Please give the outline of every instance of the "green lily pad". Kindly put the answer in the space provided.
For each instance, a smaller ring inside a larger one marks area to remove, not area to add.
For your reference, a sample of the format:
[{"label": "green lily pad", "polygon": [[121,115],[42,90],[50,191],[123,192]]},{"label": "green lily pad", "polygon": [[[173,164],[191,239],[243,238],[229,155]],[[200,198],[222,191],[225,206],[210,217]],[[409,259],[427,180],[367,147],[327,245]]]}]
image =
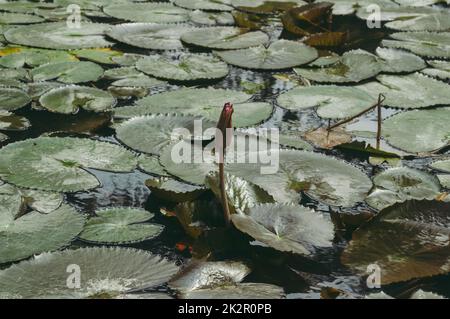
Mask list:
[{"label": "green lily pad", "polygon": [[13,131],[20,131],[28,129],[31,125],[31,123],[24,117],[16,115],[7,111],[0,110],[0,130]]},{"label": "green lily pad", "polygon": [[229,299],[249,299],[253,300],[270,299],[282,299],[285,294],[283,288],[272,284],[256,283],[240,283],[232,285],[209,288],[207,287],[188,292],[182,296],[187,299],[216,299],[220,300]]},{"label": "green lily pad", "polygon": [[341,257],[342,263],[361,275],[367,275],[368,266],[372,264],[378,265],[381,271],[380,278],[382,286],[384,285],[448,273],[450,264],[449,259],[449,245],[448,238],[450,234],[448,224],[450,209],[450,203],[435,201],[417,201],[413,200],[391,206],[381,211],[378,215],[353,233],[353,238]]},{"label": "green lily pad", "polygon": [[441,171],[446,173],[450,173],[450,159],[447,160],[437,161],[431,164],[430,167],[433,169]]},{"label": "green lily pad", "polygon": [[227,76],[229,71],[227,64],[221,61],[216,58],[205,55],[195,54],[187,54],[181,56],[178,60],[174,60],[160,56],[154,55],[138,61],[136,65],[137,69],[147,74],[155,77],[169,80],[184,81],[219,79]]},{"label": "green lily pad", "polygon": [[192,201],[196,199],[206,191],[206,188],[203,187],[185,183],[171,178],[165,177],[157,178],[150,179],[146,181],[146,186],[151,190],[152,194],[159,198],[171,202],[187,202]]},{"label": "green lily pad", "polygon": [[448,31],[450,28],[450,13],[443,11],[441,11],[436,13],[424,15],[420,15],[416,17],[408,19],[401,19],[387,23],[384,25],[388,28],[401,31]]},{"label": "green lily pad", "polygon": [[33,11],[34,9],[39,8],[53,8],[57,7],[57,5],[52,3],[36,2],[22,1],[10,1],[6,2],[0,3],[0,10],[3,11],[19,13],[23,13],[25,14]]},{"label": "green lily pad", "polygon": [[107,32],[108,36],[118,41],[135,47],[156,50],[174,50],[183,48],[180,38],[185,33],[194,30],[192,26],[180,24],[175,25],[171,25],[148,23],[131,23],[127,24],[120,24],[114,26]]},{"label": "green lily pad", "polygon": [[111,94],[102,90],[90,87],[76,86],[65,86],[67,87],[54,88],[40,97],[39,101],[44,108],[52,112],[66,114],[74,114],[78,112],[80,108],[81,108],[87,111],[100,112],[110,111],[115,105],[117,101]]},{"label": "green lily pad", "polygon": [[45,81],[41,82],[34,82],[28,83],[28,90],[27,90],[30,97],[34,100],[36,100],[44,94],[51,90],[56,88],[61,87],[61,83],[48,81]]},{"label": "green lily pad", "polygon": [[113,44],[105,39],[104,34],[110,26],[105,24],[89,23],[82,23],[80,28],[70,28],[66,22],[58,22],[54,23],[44,23],[36,25],[30,25],[22,26],[8,30],[4,35],[8,42],[16,44],[34,47],[53,49],[76,49],[93,48],[108,47]]},{"label": "green lily pad", "polygon": [[439,194],[440,188],[439,182],[436,177],[433,176],[421,171],[405,167],[399,167],[397,168],[392,168],[376,175],[373,181],[375,186],[370,195],[366,198],[366,202],[372,207],[378,210],[381,210],[396,203],[412,199],[422,200],[423,199],[433,199]]},{"label": "green lily pad", "polygon": [[[424,7],[402,7],[404,6],[388,7],[384,6],[380,12],[381,14],[379,18],[382,22],[388,21],[392,21],[396,20],[403,21],[407,21],[419,17],[427,16],[434,13],[438,12],[438,10],[432,8]],[[356,13],[358,17],[363,20],[367,20],[371,18],[372,11],[368,10],[366,6],[361,6]]]},{"label": "green lily pad", "polygon": [[43,65],[32,70],[31,75],[34,81],[41,81],[56,80],[60,82],[71,84],[86,82],[96,81],[100,79],[104,72],[103,68],[92,62],[62,62],[58,63],[52,63]]},{"label": "green lily pad", "polygon": [[248,234],[260,242],[279,251],[291,252],[303,255],[310,255],[315,253],[318,248],[327,248],[332,247],[332,242],[334,238],[334,230],[333,223],[323,215],[308,208],[296,205],[265,204],[253,207],[248,210],[246,214],[238,214],[232,215],[233,224],[241,231]]},{"label": "green lily pad", "polygon": [[450,107],[444,107],[442,108],[427,110],[417,110],[401,113],[384,120],[383,125],[383,135],[389,144],[399,149],[412,153],[432,152],[442,148],[449,144],[450,138],[450,132],[448,124],[450,120]]},{"label": "green lily pad", "polygon": [[89,219],[79,237],[83,240],[90,242],[109,244],[125,244],[136,243],[155,238],[160,235],[164,228],[163,226],[149,223],[146,222],[153,218],[154,214],[141,209],[127,208],[119,208],[106,209],[95,212],[96,216]]},{"label": "green lily pad", "polygon": [[450,58],[450,45],[448,45],[450,38],[450,32],[442,32],[438,33],[428,32],[400,32],[391,34],[391,37],[396,40],[383,40],[382,45],[387,47],[403,49],[410,51],[418,55],[428,57]]},{"label": "green lily pad", "polygon": [[190,20],[195,23],[204,25],[213,26],[217,26],[234,25],[234,20],[233,15],[227,12],[207,12],[199,10],[195,10],[189,14]]},{"label": "green lily pad", "polygon": [[224,103],[230,102],[234,104],[234,118],[233,125],[236,127],[245,127],[260,123],[268,119],[272,115],[273,109],[273,105],[266,103],[246,103],[252,96],[241,92],[221,89],[205,88],[200,89],[188,88],[183,88],[178,90],[166,92],[149,96],[137,101],[136,105],[121,107],[114,109],[114,116],[118,118],[129,118],[133,117],[159,113],[194,114],[202,117],[213,122],[218,122]]},{"label": "green lily pad", "polygon": [[41,137],[10,144],[0,149],[0,178],[16,186],[48,191],[65,192],[73,192],[97,188],[100,184],[95,176],[84,170],[88,168],[116,172],[128,172],[133,171],[136,165],[136,158],[132,153],[117,145],[88,139],[45,137]]},{"label": "green lily pad", "polygon": [[12,111],[19,109],[23,107],[31,102],[30,96],[25,92],[19,89],[11,88],[6,88],[0,87],[0,110]]},{"label": "green lily pad", "polygon": [[388,73],[393,73],[412,72],[424,69],[426,66],[425,61],[421,58],[411,53],[400,50],[389,48],[382,48],[380,47],[375,50],[377,54],[383,61],[382,71]]},{"label": "green lily pad", "polygon": [[0,24],[30,24],[43,22],[46,20],[41,17],[34,15],[30,14],[16,13],[1,13],[0,16]]},{"label": "green lily pad", "polygon": [[247,32],[248,30],[239,28],[229,27],[210,27],[197,29],[184,33],[181,37],[182,41],[191,45],[215,49],[242,49],[265,44],[269,41],[269,37],[264,33],[260,31],[251,32]]},{"label": "green lily pad", "polygon": [[152,115],[133,118],[119,125],[116,129],[118,139],[123,143],[133,149],[138,151],[155,155],[159,155],[162,149],[174,141],[181,139],[191,139],[189,138],[204,139],[201,131],[199,136],[195,136],[195,121],[199,121],[203,126],[204,130],[215,127],[215,123],[203,120],[199,117],[189,116],[167,115]]},{"label": "green lily pad", "polygon": [[13,50],[13,53],[4,56],[0,58],[0,65],[9,68],[13,68],[18,69],[27,66],[36,67],[42,65],[51,63],[68,62],[73,62],[78,60],[75,57],[65,51],[39,49],[19,47],[9,47],[10,50]]},{"label": "green lily pad", "polygon": [[437,179],[438,178],[441,185],[445,188],[450,188],[450,175],[437,175]]},{"label": "green lily pad", "polygon": [[261,45],[261,46],[246,49],[217,52],[215,53],[226,62],[240,67],[252,69],[264,69],[268,70],[277,69],[284,69],[293,67],[308,63],[317,58],[318,56],[317,50],[302,43],[286,40],[279,40],[274,42],[267,47]]},{"label": "green lily pad", "polygon": [[297,74],[310,80],[318,82],[337,83],[359,82],[366,79],[376,76],[381,71],[382,67],[377,57],[363,50],[355,50],[344,53],[339,61],[327,67],[313,68],[299,68],[293,69]]},{"label": "green lily pad", "polygon": [[376,78],[379,82],[365,84],[357,87],[371,95],[377,100],[381,92],[386,98],[382,104],[386,106],[407,109],[422,108],[431,106],[448,104],[450,97],[450,86],[445,83],[426,76],[419,73],[400,76],[396,75],[380,75]]},{"label": "green lily pad", "polygon": [[355,115],[375,104],[376,100],[368,94],[357,88],[353,87],[335,86],[330,85],[328,86],[321,86],[299,87],[282,94],[278,97],[277,102],[280,106],[288,109],[294,111],[317,107],[317,114],[323,118],[339,119],[347,118]]},{"label": "green lily pad", "polygon": [[157,23],[179,23],[188,21],[189,17],[188,15],[189,11],[175,6],[170,3],[128,3],[124,4],[119,4],[107,6],[102,9],[108,15],[115,18],[134,22]]},{"label": "green lily pad", "polygon": [[81,58],[86,59],[95,62],[105,64],[115,64],[117,63],[112,60],[113,57],[119,57],[123,55],[123,53],[119,51],[112,50],[109,48],[102,48],[98,49],[91,49],[75,50],[70,52],[79,58]]},{"label": "green lily pad", "polygon": [[149,174],[164,177],[169,177],[163,166],[160,164],[158,156],[154,156],[146,154],[141,154],[138,158],[138,167],[145,172]]},{"label": "green lily pad", "polygon": [[150,77],[139,71],[133,66],[123,67],[110,69],[105,71],[104,76],[105,79],[110,79],[115,80],[111,85],[118,87],[138,87],[149,88],[162,85],[166,85],[167,82],[159,80],[155,78]]},{"label": "green lily pad", "polygon": [[192,10],[221,11],[232,11],[233,9],[234,8],[229,5],[229,1],[225,0],[222,1],[218,0],[173,0],[174,4],[180,7]]},{"label": "green lily pad", "polygon": [[0,264],[23,259],[33,255],[48,251],[56,250],[65,245],[69,244],[81,231],[85,222],[85,217],[69,206],[63,205],[59,209],[47,214],[43,214],[36,212],[32,212],[18,218],[9,220],[9,222],[2,218],[2,224],[0,224]]},{"label": "green lily pad", "polygon": [[[0,295],[25,298],[68,298],[79,299],[84,298],[88,299],[97,298],[119,298],[130,291],[137,291],[162,285],[178,272],[178,267],[172,262],[160,256],[145,251],[128,248],[117,248],[96,247],[43,254],[29,261],[25,261],[0,272]],[[81,288],[75,289],[68,287],[68,277],[78,268],[67,268],[72,265],[78,266],[81,271]]]}]

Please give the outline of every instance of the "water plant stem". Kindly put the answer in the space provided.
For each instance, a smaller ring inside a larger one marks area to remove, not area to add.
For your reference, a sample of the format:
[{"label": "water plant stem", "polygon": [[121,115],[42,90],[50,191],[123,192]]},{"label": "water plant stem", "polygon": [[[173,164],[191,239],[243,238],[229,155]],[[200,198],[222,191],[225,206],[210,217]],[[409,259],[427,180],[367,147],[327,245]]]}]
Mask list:
[{"label": "water plant stem", "polygon": [[220,187],[221,197],[224,215],[225,222],[228,227],[230,224],[231,219],[231,215],[229,207],[228,199],[226,191],[225,169],[224,165],[225,166],[223,161],[222,160],[220,164],[219,162],[219,171]]}]

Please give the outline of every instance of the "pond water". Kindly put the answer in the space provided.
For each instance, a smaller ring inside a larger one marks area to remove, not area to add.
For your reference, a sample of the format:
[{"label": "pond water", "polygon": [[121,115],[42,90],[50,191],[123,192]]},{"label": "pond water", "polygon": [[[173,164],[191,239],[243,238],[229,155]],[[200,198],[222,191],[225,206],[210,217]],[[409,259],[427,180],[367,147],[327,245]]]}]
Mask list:
[{"label": "pond water", "polygon": [[[332,288],[339,290],[341,298],[360,298],[367,294],[380,291],[367,288],[365,278],[356,274],[341,263],[340,256],[351,238],[351,230],[338,232],[331,248],[320,249],[313,257],[308,258],[293,254],[279,252],[271,248],[262,246],[233,227],[228,229],[221,227],[212,228],[197,240],[190,238],[175,217],[161,215],[161,209],[173,209],[175,204],[160,199],[151,192],[144,182],[152,176],[137,169],[132,173],[113,173],[95,170],[88,170],[100,180],[101,186],[91,191],[65,194],[65,200],[78,210],[93,216],[98,209],[113,207],[130,207],[143,208],[155,214],[154,222],[165,226],[164,232],[156,238],[138,244],[126,245],[164,256],[183,265],[193,256],[201,258],[209,255],[209,260],[240,260],[248,264],[253,271],[244,282],[271,283],[284,288],[288,298],[315,298],[333,293]],[[265,71],[251,70],[230,66],[230,72],[226,78],[213,82],[209,81],[183,85],[199,87],[212,86],[216,88],[242,90],[246,87],[254,90],[254,84],[261,84],[260,88],[256,90],[252,100],[268,102],[275,106],[272,116],[259,126],[281,128],[304,132],[325,126],[329,122],[308,109],[299,112],[289,111],[278,106],[276,100],[279,95],[297,86],[300,80],[291,69],[279,71]],[[27,131],[7,131],[9,139],[1,144],[2,146],[22,140],[38,137],[42,135],[87,137],[119,144],[114,130],[110,125],[116,121],[110,113],[93,113],[82,110],[73,115],[55,114],[27,106],[13,113],[26,117],[32,125]],[[374,31],[367,28],[365,22],[353,16],[337,16],[333,22],[333,30],[351,30],[353,42],[331,49],[339,55],[352,49],[363,49],[372,53],[392,31],[384,28]],[[383,287],[383,291],[394,297],[407,297],[418,289],[434,292],[450,298],[450,278],[447,274],[430,278],[413,280]],[[314,151],[341,159],[362,170],[371,178],[389,167],[386,163],[379,166],[373,166],[368,161],[368,156],[357,152],[314,147]],[[160,51],[140,49],[116,42],[113,49],[123,52],[147,55],[154,54],[175,58],[183,52],[210,52],[209,50],[185,46],[181,51]],[[377,121],[376,112],[368,112],[346,127],[350,130],[376,132]],[[419,157],[409,154],[402,159],[403,166],[434,173],[428,166],[434,159],[434,155]],[[278,19],[273,19],[262,29],[273,38],[299,39],[283,30],[283,26]],[[332,208],[335,212],[348,216],[360,216],[377,211],[364,203],[351,208]],[[328,215],[331,207],[304,194],[301,204]],[[179,89],[181,84],[174,83],[150,89],[152,94]],[[385,120],[403,110],[383,107],[382,115]],[[123,21],[111,18],[90,18],[95,22],[115,24]],[[112,81],[102,80],[90,84],[105,91]],[[381,149],[399,154],[406,154],[382,141]],[[120,99],[116,107],[131,105],[137,98]],[[96,246],[77,239],[70,248]],[[163,291],[175,296],[175,292],[164,285],[150,291]],[[375,137],[354,138],[375,145]],[[212,203],[216,201],[212,194],[207,193],[201,197]],[[450,154],[445,148],[438,153],[441,157]],[[182,249],[185,245],[193,250]],[[2,268],[6,268],[11,264],[4,264]],[[449,10],[444,5],[441,10]],[[370,79],[358,84],[368,83]],[[106,69],[112,66],[102,65]]]}]

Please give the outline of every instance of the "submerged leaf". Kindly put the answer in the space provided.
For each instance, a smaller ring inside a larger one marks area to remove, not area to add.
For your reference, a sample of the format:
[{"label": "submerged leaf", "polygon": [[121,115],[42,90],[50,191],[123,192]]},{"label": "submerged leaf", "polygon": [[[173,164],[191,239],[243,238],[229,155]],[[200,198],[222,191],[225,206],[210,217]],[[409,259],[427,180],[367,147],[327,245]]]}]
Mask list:
[{"label": "submerged leaf", "polygon": [[24,117],[16,115],[7,111],[0,110],[0,130],[15,131],[20,131],[28,129],[31,125],[31,123]]}]

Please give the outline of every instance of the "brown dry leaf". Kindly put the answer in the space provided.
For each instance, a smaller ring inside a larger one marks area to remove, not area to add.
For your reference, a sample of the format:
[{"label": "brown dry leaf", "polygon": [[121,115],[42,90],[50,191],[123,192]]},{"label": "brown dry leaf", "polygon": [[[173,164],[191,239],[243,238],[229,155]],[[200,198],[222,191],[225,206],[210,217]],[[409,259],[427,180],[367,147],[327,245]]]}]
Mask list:
[{"label": "brown dry leaf", "polygon": [[347,41],[348,37],[347,32],[325,32],[321,33],[318,33],[307,36],[307,37],[303,42],[311,46],[318,47],[337,47],[343,45]]},{"label": "brown dry leaf", "polygon": [[310,142],[319,147],[322,148],[330,149],[338,145],[351,142],[352,138],[345,130],[341,128],[337,128],[329,131],[325,128],[320,128],[313,131],[309,132],[305,134],[305,139]]}]

